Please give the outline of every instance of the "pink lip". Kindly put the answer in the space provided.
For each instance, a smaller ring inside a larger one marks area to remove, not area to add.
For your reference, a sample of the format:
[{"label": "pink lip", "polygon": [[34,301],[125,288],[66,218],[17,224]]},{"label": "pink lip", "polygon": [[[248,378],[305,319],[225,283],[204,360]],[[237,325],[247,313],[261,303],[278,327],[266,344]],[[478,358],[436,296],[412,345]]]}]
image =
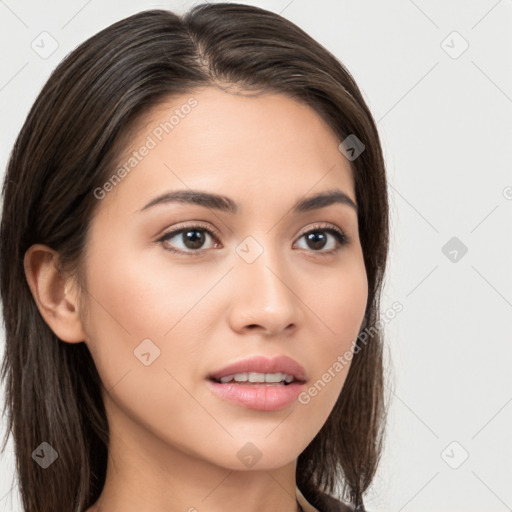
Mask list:
[{"label": "pink lip", "polygon": [[[233,363],[209,375],[207,382],[208,386],[216,395],[225,400],[233,402],[237,405],[251,409],[265,411],[275,411],[291,405],[305,387],[306,373],[301,365],[289,357],[281,356],[270,359],[263,356],[259,356]],[[253,383],[223,383],[217,382],[221,377],[238,373],[249,373],[247,372],[270,373],[275,373],[279,372],[294,376],[296,380],[289,384]]]},{"label": "pink lip", "polygon": [[231,382],[223,384],[212,380],[208,380],[207,384],[216,395],[223,399],[234,403],[237,405],[251,409],[265,411],[273,411],[281,409],[290,405],[297,400],[300,393],[304,390],[305,384],[300,382],[294,382],[287,385],[264,383],[258,384],[236,383]]},{"label": "pink lip", "polygon": [[254,372],[263,373],[275,373],[279,372],[294,376],[296,381],[306,381],[306,373],[304,368],[296,361],[286,356],[278,356],[270,359],[263,356],[256,356],[251,358],[236,362],[210,374],[209,377],[218,381],[221,377],[238,373]]}]

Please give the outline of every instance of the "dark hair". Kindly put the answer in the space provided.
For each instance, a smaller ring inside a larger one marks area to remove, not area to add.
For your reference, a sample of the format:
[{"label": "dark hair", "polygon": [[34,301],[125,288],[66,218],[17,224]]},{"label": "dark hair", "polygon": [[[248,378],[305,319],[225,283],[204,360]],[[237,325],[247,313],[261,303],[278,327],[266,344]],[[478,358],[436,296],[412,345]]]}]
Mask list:
[{"label": "dark hair", "polygon": [[[92,192],[112,175],[129,135],[143,113],[173,96],[209,86],[246,91],[278,92],[311,106],[328,124],[341,141],[352,134],[365,144],[364,151],[350,163],[354,178],[360,237],[368,281],[368,300],[361,331],[374,327],[379,315],[379,302],[388,250],[388,203],[384,161],[376,125],[355,81],[338,59],[294,24],[272,12],[245,4],[200,4],[181,17],[166,10],[144,11],[115,23],[85,41],[61,62],[44,86],[31,109],[11,152],[3,188],[4,201],[1,224],[1,293],[6,342],[1,378],[5,381],[8,427],[3,449],[12,430],[21,498],[26,512],[83,511],[97,500],[105,482],[109,436],[108,425],[101,393],[102,383],[86,343],[63,343],[42,318],[26,280],[23,263],[24,253],[35,243],[45,244],[58,252],[61,272],[70,272],[85,288],[84,259],[89,223],[99,202]],[[298,457],[296,481],[301,493],[315,506],[323,492],[332,495],[342,482],[342,497],[359,507],[376,471],[382,447],[386,407],[383,390],[382,336],[376,330],[369,340],[358,338],[345,384],[331,414],[317,435]],[[32,461],[32,452],[43,440],[58,448],[59,463],[43,471]]]}]

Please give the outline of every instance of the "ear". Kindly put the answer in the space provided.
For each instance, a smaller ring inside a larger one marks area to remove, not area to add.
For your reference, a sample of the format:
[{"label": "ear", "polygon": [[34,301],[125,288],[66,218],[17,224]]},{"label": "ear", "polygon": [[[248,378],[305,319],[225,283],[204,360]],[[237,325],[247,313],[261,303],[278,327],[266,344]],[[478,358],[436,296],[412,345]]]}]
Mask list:
[{"label": "ear", "polygon": [[72,277],[64,279],[58,271],[58,253],[45,245],[35,244],[28,249],[24,257],[24,266],[26,278],[37,306],[45,321],[59,339],[71,343],[84,342],[86,337],[79,314],[78,303],[78,296],[75,290],[72,294],[69,290],[73,288],[74,282]]}]

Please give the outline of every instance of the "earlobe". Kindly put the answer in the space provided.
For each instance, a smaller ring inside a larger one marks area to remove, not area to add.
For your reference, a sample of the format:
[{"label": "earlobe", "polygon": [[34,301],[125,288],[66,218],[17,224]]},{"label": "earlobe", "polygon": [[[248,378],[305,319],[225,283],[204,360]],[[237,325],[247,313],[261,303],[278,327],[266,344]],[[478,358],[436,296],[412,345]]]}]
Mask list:
[{"label": "earlobe", "polygon": [[35,244],[28,249],[24,258],[24,268],[27,281],[38,308],[45,321],[59,339],[71,343],[77,343],[85,340],[85,335],[80,317],[80,312],[78,306],[78,298],[76,293],[70,293],[72,276],[66,279],[61,276],[58,269],[58,253],[47,246],[39,244]]}]

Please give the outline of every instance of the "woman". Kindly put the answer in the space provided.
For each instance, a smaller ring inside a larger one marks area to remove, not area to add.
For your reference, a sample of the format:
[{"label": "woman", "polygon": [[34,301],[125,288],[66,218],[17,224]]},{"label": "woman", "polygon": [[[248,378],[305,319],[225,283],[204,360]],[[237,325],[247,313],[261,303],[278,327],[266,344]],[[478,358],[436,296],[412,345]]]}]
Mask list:
[{"label": "woman", "polygon": [[290,21],[260,8],[234,4],[203,4],[181,17],[164,10],[142,12],[109,26],[74,50],[55,70],[32,107],[11,154],[3,189],[1,288],[6,337],[2,376],[6,383],[8,424],[14,439],[21,498],[26,512],[67,511],[297,511],[364,510],[363,497],[376,471],[382,443],[384,417],[381,334],[375,329],[388,246],[388,210],[384,162],[376,126],[353,78],[337,59]]}]

